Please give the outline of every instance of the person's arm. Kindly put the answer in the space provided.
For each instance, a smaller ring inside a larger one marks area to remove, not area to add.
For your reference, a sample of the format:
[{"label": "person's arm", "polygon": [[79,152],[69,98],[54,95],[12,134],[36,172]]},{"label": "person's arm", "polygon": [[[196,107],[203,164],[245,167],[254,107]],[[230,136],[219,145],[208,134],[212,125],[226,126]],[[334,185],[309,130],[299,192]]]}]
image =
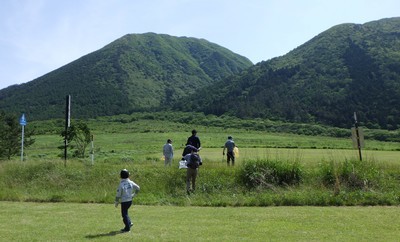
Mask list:
[{"label": "person's arm", "polygon": [[132,198],[137,194],[140,192],[140,186],[136,184],[136,183],[132,181],[132,184],[134,192],[132,194]]},{"label": "person's arm", "polygon": [[169,152],[168,148],[169,149],[167,145],[164,145],[163,148],[163,156],[166,157],[168,156],[168,150]]},{"label": "person's arm", "polygon": [[190,142],[191,136],[187,138],[186,146],[187,145],[188,145],[192,142]]},{"label": "person's arm", "polygon": [[187,154],[184,156],[184,160],[186,160],[186,164],[187,166],[190,162],[190,158],[191,154],[189,154],[191,153]]}]

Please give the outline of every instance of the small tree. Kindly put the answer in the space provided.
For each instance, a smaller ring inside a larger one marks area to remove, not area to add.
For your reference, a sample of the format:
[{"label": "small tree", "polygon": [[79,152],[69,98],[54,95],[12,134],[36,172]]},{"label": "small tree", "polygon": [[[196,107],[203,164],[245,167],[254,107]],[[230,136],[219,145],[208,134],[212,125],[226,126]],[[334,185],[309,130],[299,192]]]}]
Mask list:
[{"label": "small tree", "polygon": [[[11,157],[20,153],[21,151],[21,127],[19,123],[16,115],[11,114],[7,114],[3,112],[0,112],[0,158],[4,158],[11,159]],[[30,137],[33,135],[33,130],[25,131],[24,138],[24,147],[28,147],[36,141]]]},{"label": "small tree", "polygon": [[[67,137],[68,147],[69,149],[74,151],[73,156],[76,157],[84,158],[85,156],[85,152],[88,145],[90,144],[91,140],[91,133],[89,128],[86,123],[85,123],[81,121],[73,121],[68,129],[67,133]],[[61,132],[61,136],[65,138],[65,130]],[[64,149],[64,146],[60,146],[59,149]]]}]

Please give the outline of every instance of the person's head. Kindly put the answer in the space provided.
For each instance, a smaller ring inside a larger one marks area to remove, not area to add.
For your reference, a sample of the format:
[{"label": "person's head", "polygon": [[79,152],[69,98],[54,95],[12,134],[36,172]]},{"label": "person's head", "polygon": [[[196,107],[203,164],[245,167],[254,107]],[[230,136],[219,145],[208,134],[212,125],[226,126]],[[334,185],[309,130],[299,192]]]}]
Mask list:
[{"label": "person's head", "polygon": [[172,141],[173,140],[169,139],[168,138],[167,143],[172,143]]},{"label": "person's head", "polygon": [[192,131],[192,135],[196,135],[197,133],[197,132],[194,128]]},{"label": "person's head", "polygon": [[232,140],[232,136],[228,136],[228,139],[231,140]]},{"label": "person's head", "polygon": [[120,178],[123,179],[129,178],[130,174],[128,170],[126,169],[122,169],[120,173]]}]

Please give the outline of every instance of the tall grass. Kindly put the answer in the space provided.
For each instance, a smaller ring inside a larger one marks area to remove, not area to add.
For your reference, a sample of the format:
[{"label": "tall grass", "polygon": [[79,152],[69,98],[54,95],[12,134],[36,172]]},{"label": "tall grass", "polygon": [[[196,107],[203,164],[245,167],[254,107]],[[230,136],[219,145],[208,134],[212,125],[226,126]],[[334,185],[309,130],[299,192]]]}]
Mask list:
[{"label": "tall grass", "polygon": [[68,202],[113,203],[116,187],[119,182],[118,174],[121,168],[128,168],[132,174],[131,178],[141,186],[141,191],[134,202],[145,205],[173,205],[186,206],[190,205],[205,206],[259,206],[316,205],[320,206],[333,205],[400,205],[400,173],[398,168],[387,167],[377,164],[373,166],[353,161],[347,161],[322,165],[316,168],[302,165],[297,161],[291,162],[271,159],[261,160],[246,161],[234,167],[226,167],[225,163],[205,162],[199,171],[196,193],[190,196],[185,194],[185,182],[186,170],[175,167],[164,167],[162,163],[141,163],[118,161],[98,163],[94,166],[77,160],[71,160],[65,168],[61,161],[40,161],[33,163],[23,163],[12,161],[0,163],[0,200],[50,202]]},{"label": "tall grass", "polygon": [[336,162],[332,161],[323,165],[321,168],[322,172],[322,180],[325,185],[333,187],[338,191],[343,188],[353,190],[370,190],[379,186],[382,173],[374,162],[368,161],[362,161],[354,159],[352,160],[346,160],[342,162]]},{"label": "tall grass", "polygon": [[301,182],[303,174],[302,173],[302,168],[298,162],[292,162],[277,160],[272,160],[268,159],[266,160],[254,160],[245,162],[241,168],[239,173],[238,180],[244,185],[249,188],[256,188],[260,189],[269,188],[274,188],[274,186],[286,186],[297,185]]}]

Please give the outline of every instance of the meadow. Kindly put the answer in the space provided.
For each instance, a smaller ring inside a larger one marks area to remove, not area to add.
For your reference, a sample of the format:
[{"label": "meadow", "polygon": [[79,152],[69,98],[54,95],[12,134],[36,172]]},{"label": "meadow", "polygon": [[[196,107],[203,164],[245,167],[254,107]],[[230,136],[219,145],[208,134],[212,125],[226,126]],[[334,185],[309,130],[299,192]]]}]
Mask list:
[{"label": "meadow", "polygon": [[[353,148],[350,136],[345,138],[291,134],[253,130],[244,128],[214,127],[148,119],[133,119],[121,122],[121,118],[89,120],[89,125],[94,136],[94,158],[93,163],[88,149],[85,158],[76,158],[69,156],[66,162],[61,157],[62,152],[57,147],[63,144],[59,131],[63,127],[61,122],[55,122],[35,124],[39,131],[34,145],[26,149],[26,155],[23,162],[18,158],[0,161],[0,203],[1,241],[67,241],[74,240],[115,241],[123,239],[133,239],[143,241],[205,241],[313,241],[396,241],[400,234],[397,225],[399,221],[400,183],[399,143],[365,140],[365,146],[362,151],[363,160],[359,162],[358,151]],[[118,174],[123,167],[131,171],[133,180],[141,186],[141,191],[135,199],[132,213],[136,223],[134,231],[128,234],[117,233],[122,224],[119,212],[113,206],[115,190],[119,181]],[[178,170],[178,161],[187,138],[193,128],[197,129],[203,147],[200,153],[204,163],[200,169],[197,193],[187,196],[184,184],[185,170]],[[227,167],[222,147],[228,135],[232,135],[240,151],[235,167]],[[176,156],[172,167],[165,167],[162,158],[162,146],[168,138],[172,138]],[[191,218],[188,214],[195,217],[199,228],[189,232],[187,228]],[[282,177],[289,180],[276,180]]]},{"label": "meadow", "polygon": [[[81,202],[112,203],[119,172],[123,167],[132,171],[132,178],[146,191],[136,200],[137,204],[148,205],[213,206],[275,206],[306,205],[311,206],[352,205],[400,205],[399,191],[400,165],[398,161],[399,154],[397,142],[384,142],[373,140],[366,140],[363,150],[363,161],[359,162],[358,151],[354,149],[350,137],[342,138],[276,133],[235,128],[204,126],[145,118],[140,119],[125,116],[92,120],[87,121],[94,137],[94,157],[93,161],[88,149],[85,158],[68,157],[67,162],[61,158],[62,150],[56,148],[64,143],[57,129],[61,130],[63,122],[58,121],[35,123],[40,135],[35,136],[36,141],[34,145],[26,149],[26,156],[22,162],[18,157],[10,161],[1,161],[0,166],[0,199],[14,201],[62,202]],[[198,192],[188,200],[184,188],[185,170],[178,170],[178,162],[185,143],[193,128],[197,129],[202,142],[201,154],[203,161],[198,180]],[[235,167],[227,167],[222,151],[222,147],[228,135],[232,135],[240,151]],[[172,138],[175,151],[175,159],[172,167],[164,167],[162,156],[162,147],[168,138]]]}]

